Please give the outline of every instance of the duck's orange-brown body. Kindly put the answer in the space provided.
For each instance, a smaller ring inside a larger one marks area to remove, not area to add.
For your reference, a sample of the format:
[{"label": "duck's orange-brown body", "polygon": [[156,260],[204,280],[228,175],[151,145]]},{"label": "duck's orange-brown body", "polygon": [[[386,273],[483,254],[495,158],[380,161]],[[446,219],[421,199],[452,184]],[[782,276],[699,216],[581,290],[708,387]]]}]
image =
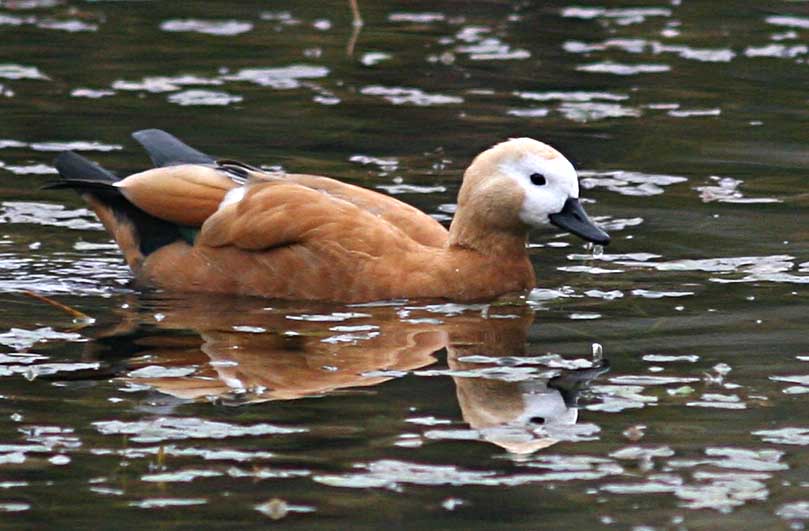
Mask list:
[{"label": "duck's orange-brown body", "polygon": [[236,162],[217,162],[162,131],[153,130],[135,133],[160,167],[119,180],[101,168],[71,152],[61,155],[56,164],[64,179],[57,187],[78,188],[118,243],[139,284],[171,290],[217,292],[290,299],[354,302],[400,298],[437,298],[464,301],[490,299],[506,293],[528,290],[535,285],[534,269],[525,249],[532,204],[578,188],[572,166],[563,187],[549,186],[537,193],[521,184],[524,163],[555,168],[555,160],[570,165],[555,149],[530,139],[516,139],[498,145],[477,156],[464,175],[456,214],[449,231],[428,215],[389,196],[324,177],[301,174],[268,173]]},{"label": "duck's orange-brown body", "polygon": [[[205,217],[193,246],[182,240],[163,247],[132,266],[140,283],[172,290],[223,292],[291,299],[306,299],[351,302],[397,298],[446,298],[456,300],[484,299],[533,287],[534,271],[524,249],[524,240],[515,243],[517,253],[490,255],[448,244],[448,231],[434,219],[412,207],[387,196],[326,178],[304,175],[289,175],[248,184],[242,200],[205,213],[201,197],[215,197],[218,190],[220,199],[206,204],[218,206],[227,193],[214,182],[209,186],[197,180],[167,186],[165,170],[152,170],[153,176],[135,175],[136,183],[123,181],[118,185],[136,206],[147,202],[150,177],[160,187],[160,202],[143,206],[146,211],[161,218],[179,222],[196,214]],[[173,167],[172,173],[182,173],[183,167]],[[185,169],[185,175],[198,171],[192,167]],[[171,205],[164,213],[158,209]]]}]

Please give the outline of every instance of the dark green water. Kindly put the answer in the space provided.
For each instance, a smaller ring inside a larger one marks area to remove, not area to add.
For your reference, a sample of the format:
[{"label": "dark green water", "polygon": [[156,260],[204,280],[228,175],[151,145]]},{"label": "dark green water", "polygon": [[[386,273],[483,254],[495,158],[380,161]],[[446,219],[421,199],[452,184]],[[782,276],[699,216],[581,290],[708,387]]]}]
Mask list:
[{"label": "dark green water", "polygon": [[[6,528],[227,528],[272,525],[303,529],[800,529],[809,517],[808,314],[809,4],[804,1],[404,2],[359,2],[365,24],[354,40],[348,2],[182,2],[6,0],[0,4],[0,503]],[[70,193],[40,191],[53,176],[50,161],[67,146],[121,173],[142,169],[148,160],[127,135],[147,126],[164,128],[211,154],[300,172],[323,173],[390,193],[448,221],[463,169],[477,152],[507,137],[532,136],[560,148],[579,168],[590,213],[614,234],[613,244],[599,257],[572,237],[547,230],[531,238],[540,287],[526,298],[491,306],[428,305],[412,301],[368,308],[141,293],[128,288],[129,273],[92,214]],[[25,296],[29,289],[88,313],[96,323],[82,326],[52,306]],[[592,343],[602,344],[605,362],[592,358]]]}]

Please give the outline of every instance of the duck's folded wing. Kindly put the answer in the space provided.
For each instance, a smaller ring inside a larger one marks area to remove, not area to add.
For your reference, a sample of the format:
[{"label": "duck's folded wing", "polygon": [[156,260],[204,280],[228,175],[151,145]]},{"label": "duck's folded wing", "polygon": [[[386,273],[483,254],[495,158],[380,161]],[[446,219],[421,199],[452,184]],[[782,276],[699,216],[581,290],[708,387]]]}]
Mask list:
[{"label": "duck's folded wing", "polygon": [[372,216],[352,203],[335,198],[325,193],[291,182],[279,180],[246,186],[244,198],[221,208],[204,223],[197,244],[212,247],[234,246],[244,250],[257,251],[303,243],[320,243],[339,246],[349,251],[376,254],[376,250],[398,238],[408,239],[406,235],[388,223]]},{"label": "duck's folded wing", "polygon": [[414,240],[424,245],[435,247],[443,247],[447,240],[448,232],[438,221],[416,208],[393,197],[371,190],[326,177],[303,174],[289,174],[284,177],[290,181],[298,183],[311,188],[325,192],[336,198],[347,201],[375,216],[378,216],[401,230]]},{"label": "duck's folded wing", "polygon": [[114,184],[129,201],[142,210],[160,219],[181,225],[196,227],[202,225],[218,208],[228,191],[238,186],[228,175],[216,166],[185,164],[157,168],[132,175]]}]

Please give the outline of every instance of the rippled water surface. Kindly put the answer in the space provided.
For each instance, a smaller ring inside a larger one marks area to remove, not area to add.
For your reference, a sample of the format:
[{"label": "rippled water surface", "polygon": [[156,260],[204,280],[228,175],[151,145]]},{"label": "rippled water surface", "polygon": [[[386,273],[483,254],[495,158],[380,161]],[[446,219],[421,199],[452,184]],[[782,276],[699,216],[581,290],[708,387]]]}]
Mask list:
[{"label": "rippled water surface", "polygon": [[[801,529],[809,520],[809,425],[805,405],[809,387],[807,207],[809,203],[809,3],[802,1],[628,1],[358,2],[365,25],[353,26],[349,2],[188,2],[0,0],[0,416],[0,527],[188,528],[281,525],[303,529]],[[398,301],[352,307],[136,292],[117,249],[81,200],[68,192],[43,191],[56,152],[71,148],[121,173],[142,169],[147,161],[128,133],[148,126],[167,129],[207,152],[268,167],[327,174],[393,195],[449,222],[463,169],[478,151],[509,136],[534,136],[557,146],[577,164],[589,211],[615,238],[603,253],[549,228],[530,239],[540,289],[485,306]],[[78,309],[93,320],[78,320],[26,291]]]}]

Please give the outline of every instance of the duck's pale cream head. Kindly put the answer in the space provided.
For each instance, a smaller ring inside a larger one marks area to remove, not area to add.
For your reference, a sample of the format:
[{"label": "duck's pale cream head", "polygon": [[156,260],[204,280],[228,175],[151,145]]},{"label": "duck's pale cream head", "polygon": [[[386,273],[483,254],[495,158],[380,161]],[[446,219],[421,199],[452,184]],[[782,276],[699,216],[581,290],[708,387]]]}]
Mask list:
[{"label": "duck's pale cream head", "polygon": [[494,229],[540,227],[550,223],[594,243],[605,244],[609,242],[608,234],[596,226],[588,217],[580,203],[578,176],[572,164],[557,150],[541,142],[528,138],[516,138],[498,144],[478,155],[467,170],[459,196],[459,209],[474,209],[481,222]]}]

